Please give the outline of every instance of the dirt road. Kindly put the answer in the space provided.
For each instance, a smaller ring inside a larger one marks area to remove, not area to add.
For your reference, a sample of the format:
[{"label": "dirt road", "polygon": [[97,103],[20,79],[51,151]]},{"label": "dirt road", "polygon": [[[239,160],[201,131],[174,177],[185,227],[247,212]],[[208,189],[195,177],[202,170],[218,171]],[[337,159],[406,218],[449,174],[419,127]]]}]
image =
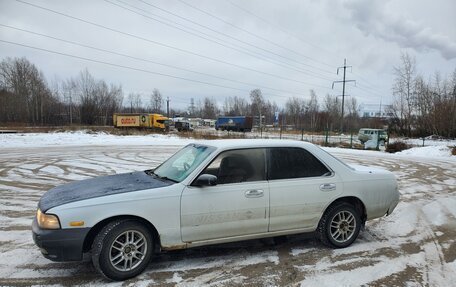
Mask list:
[{"label": "dirt road", "polygon": [[[378,165],[394,172],[398,178],[402,195],[401,202],[391,216],[369,222],[357,241],[349,248],[337,250],[327,249],[309,235],[291,236],[274,240],[256,240],[166,253],[155,257],[145,272],[138,277],[121,283],[109,283],[114,286],[240,286],[293,286],[302,284],[308,286],[366,285],[371,286],[450,286],[456,279],[456,161],[452,159],[416,159],[382,154],[377,152],[345,151],[334,149],[333,153],[347,162],[368,165]],[[80,147],[24,148],[10,148],[0,153],[0,285],[26,286],[31,285],[104,285],[108,284],[95,271],[90,263],[55,263],[43,258],[33,243],[30,228],[39,198],[47,189],[66,182],[90,177],[150,168],[155,166],[176,151],[178,147],[162,146],[128,148],[124,146],[110,147],[85,146]]]}]

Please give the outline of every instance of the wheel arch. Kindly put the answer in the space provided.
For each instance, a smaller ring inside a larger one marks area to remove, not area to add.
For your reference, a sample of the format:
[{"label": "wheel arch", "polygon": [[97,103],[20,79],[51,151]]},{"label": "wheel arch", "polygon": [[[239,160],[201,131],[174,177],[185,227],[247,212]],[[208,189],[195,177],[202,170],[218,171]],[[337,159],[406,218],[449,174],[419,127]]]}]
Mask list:
[{"label": "wheel arch", "polygon": [[329,208],[342,203],[347,203],[353,206],[358,212],[361,218],[363,226],[367,218],[367,211],[365,205],[358,197],[352,196],[345,196],[347,197],[342,197],[338,198],[332,202],[332,203],[327,206],[322,214],[325,214]]},{"label": "wheel arch", "polygon": [[92,243],[97,235],[103,228],[107,224],[112,221],[121,219],[130,220],[134,220],[139,222],[143,224],[150,232],[153,237],[154,241],[154,251],[158,251],[161,245],[160,241],[160,237],[158,232],[154,225],[147,220],[141,217],[133,215],[119,215],[104,219],[93,226],[85,237],[83,245],[83,252],[87,252],[91,250]]}]

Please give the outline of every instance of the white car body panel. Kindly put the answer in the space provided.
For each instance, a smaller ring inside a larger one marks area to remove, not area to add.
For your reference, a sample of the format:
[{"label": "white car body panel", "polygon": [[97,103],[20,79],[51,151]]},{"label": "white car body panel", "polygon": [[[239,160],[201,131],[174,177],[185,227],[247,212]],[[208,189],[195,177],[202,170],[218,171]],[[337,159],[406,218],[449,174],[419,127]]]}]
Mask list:
[{"label": "white car body panel", "polygon": [[[181,204],[181,218],[182,238],[184,242],[190,242],[223,238],[228,237],[248,235],[267,232],[269,220],[269,189],[267,181],[260,181],[256,182],[247,182],[232,184],[227,184],[198,188],[200,187],[187,187],[183,192]],[[249,195],[249,193],[253,191],[256,193]]]}]

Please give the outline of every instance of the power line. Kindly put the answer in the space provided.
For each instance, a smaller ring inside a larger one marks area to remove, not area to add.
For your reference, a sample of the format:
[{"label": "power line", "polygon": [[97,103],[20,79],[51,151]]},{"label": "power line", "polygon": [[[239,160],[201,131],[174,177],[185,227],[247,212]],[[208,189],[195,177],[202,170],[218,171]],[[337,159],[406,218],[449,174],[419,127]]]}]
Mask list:
[{"label": "power line", "polygon": [[[233,6],[246,13],[259,19],[265,23],[286,34],[304,43],[320,50],[326,51],[328,54],[335,55],[335,54],[329,51],[310,42],[304,40],[289,32],[285,30],[279,26],[274,24],[269,21],[242,7],[236,4],[229,0],[225,0]],[[317,62],[324,65],[325,65],[329,67],[333,67],[333,66],[324,62],[318,61]],[[317,60],[312,60],[315,61]]]},{"label": "power line", "polygon": [[24,29],[2,24],[0,22],[0,27],[3,27],[16,30],[38,36],[47,38],[77,46],[83,47],[101,52],[124,57],[144,62],[162,66],[179,70],[189,72],[214,78],[232,82],[260,88],[264,89],[275,90],[273,91],[283,92],[295,95],[301,95],[305,92],[295,92],[286,90],[278,89],[270,87],[242,81],[230,79],[225,77],[218,76],[189,69],[175,66],[154,61],[138,57],[105,49],[95,47],[73,41],[67,40],[60,38]]},{"label": "power line", "polygon": [[361,87],[358,83],[358,85],[354,87],[364,91],[377,96],[381,97],[385,96],[384,95],[378,92],[371,89],[366,88],[362,86]]},{"label": "power line", "polygon": [[[279,54],[272,51],[247,42],[239,39],[230,35],[219,31],[205,25],[199,23],[190,19],[169,11],[153,4],[151,4],[143,0],[137,0],[147,5],[155,8],[166,13],[174,16],[189,22],[193,24],[204,28],[224,36],[242,43],[256,48],[287,60],[298,63],[302,65],[310,67],[321,71],[333,75],[333,72],[319,68],[309,64],[300,62],[296,60]],[[277,46],[283,49],[288,50],[300,55],[300,54],[286,47],[277,44],[272,41],[265,38],[257,35],[249,31],[239,27],[214,15],[210,13],[181,0],[177,0],[191,8],[195,9],[200,12],[210,16],[215,19],[220,21],[257,38]],[[309,59],[313,59],[309,57],[302,55],[303,56]]]},{"label": "power line", "polygon": [[150,43],[171,49],[203,58],[213,61],[236,67],[240,69],[251,71],[280,79],[308,85],[322,88],[327,89],[327,87],[284,77],[274,74],[239,65],[207,56],[194,52],[163,43],[125,32],[112,28],[93,22],[57,11],[21,0],[16,0],[17,2],[37,8],[46,11],[66,17],[75,20],[88,24],[110,31],[141,40]]},{"label": "power line", "polygon": [[[257,18],[271,26],[281,31],[286,34],[291,36],[305,43],[321,50],[325,50],[327,52],[332,54],[331,52],[327,50],[312,43],[305,41],[294,35],[285,30],[280,27],[275,25],[269,21],[242,7],[236,4],[229,0],[225,0],[233,6],[243,11],[248,14],[253,16]],[[353,73],[362,79],[369,85],[370,85],[372,89],[376,90],[382,93],[376,86],[360,75]],[[187,3],[186,4],[184,0],[176,0],[183,3],[184,3],[189,6],[191,6],[191,5]],[[325,65],[329,66],[331,65],[322,62],[318,62]],[[362,89],[368,92],[372,93],[373,92],[368,90],[364,89]],[[380,96],[382,95],[378,93],[377,93],[376,94]]]},{"label": "power line", "polygon": [[[110,66],[141,72],[160,76],[165,77],[187,81],[206,85],[211,86],[234,90],[249,93],[250,91],[234,87],[212,83],[207,82],[168,74],[156,72],[148,70],[122,65],[104,61],[88,58],[71,54],[56,51],[37,47],[19,43],[0,39],[0,43],[1,42],[13,45],[20,46],[49,53],[51,53],[59,55],[78,59],[86,61],[93,62]],[[263,93],[266,95],[277,97],[286,97],[286,96],[269,93]]]},{"label": "power line", "polygon": [[[289,51],[294,53],[295,54],[312,61],[320,64],[328,66],[332,68],[333,66],[330,65],[323,62],[318,61],[311,57],[305,55],[294,50],[279,44],[268,39],[251,32],[245,29],[225,20],[206,11],[188,3],[185,1],[181,0],[177,0],[185,5],[203,13],[226,24],[257,38],[267,42],[273,45]],[[307,64],[306,65],[308,66],[332,74],[332,72],[323,69]]]},{"label": "power line", "polygon": [[352,73],[364,81],[367,85],[371,87],[371,89],[373,89],[379,92],[383,93],[384,92],[380,90],[378,86],[374,84],[359,74],[355,73]]},{"label": "power line", "polygon": [[[174,26],[177,25],[183,26],[167,19],[167,21],[174,24],[170,24],[158,19],[154,18],[108,0],[103,0],[106,2],[128,11],[165,25],[194,36],[216,44],[256,58],[291,70],[305,74],[309,76],[325,80],[331,81],[332,79],[326,77],[326,76],[316,72],[298,67],[272,58],[268,56],[258,54],[258,52],[248,50],[244,47],[238,48],[231,43],[198,30],[187,27],[185,29]],[[143,1],[138,0],[142,2],[157,8],[177,17],[179,17],[186,20],[229,38],[233,39],[242,43],[272,54],[291,61],[296,61],[292,59],[267,50],[236,38],[224,33],[219,32],[206,26],[197,23],[184,17],[178,15]],[[119,0],[116,1],[143,12],[154,15],[156,17],[161,17],[150,12]],[[202,36],[193,32],[186,30],[190,29],[208,37]],[[212,38],[219,40],[217,41],[210,38]],[[224,42],[224,44],[218,41]]]}]

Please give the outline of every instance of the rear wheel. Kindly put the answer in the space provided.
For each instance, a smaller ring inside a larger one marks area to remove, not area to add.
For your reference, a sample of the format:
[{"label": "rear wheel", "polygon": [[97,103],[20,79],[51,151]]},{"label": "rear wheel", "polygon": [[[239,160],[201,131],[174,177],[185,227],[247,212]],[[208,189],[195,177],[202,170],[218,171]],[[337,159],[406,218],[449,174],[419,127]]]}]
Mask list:
[{"label": "rear wheel", "polygon": [[340,203],[333,206],[329,207],[322,217],[318,227],[319,236],[322,243],[328,246],[336,248],[343,248],[351,245],[358,236],[361,226],[361,220],[358,212],[351,204],[345,203]]},{"label": "rear wheel", "polygon": [[145,226],[138,222],[133,220],[116,220],[108,224],[99,232],[94,241],[92,247],[92,261],[95,268],[104,276],[109,279],[119,281],[134,277],[142,272],[147,266],[151,258],[153,246],[153,240],[149,231]]}]

